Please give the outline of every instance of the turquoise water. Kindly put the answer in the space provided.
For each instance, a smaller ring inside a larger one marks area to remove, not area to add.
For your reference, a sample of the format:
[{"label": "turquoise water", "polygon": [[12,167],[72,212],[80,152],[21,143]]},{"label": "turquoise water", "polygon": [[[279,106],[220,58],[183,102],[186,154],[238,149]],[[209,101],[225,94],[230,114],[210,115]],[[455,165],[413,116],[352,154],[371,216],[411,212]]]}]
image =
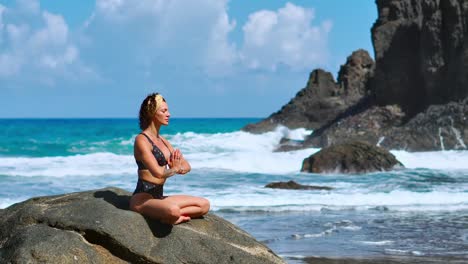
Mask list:
[{"label": "turquoise water", "polygon": [[[468,258],[468,151],[441,151],[414,153],[391,151],[407,168],[400,170],[357,175],[325,174],[308,174],[299,172],[302,160],[319,149],[310,149],[279,153],[273,151],[283,136],[300,141],[311,132],[304,129],[291,130],[281,127],[272,132],[256,135],[240,131],[241,127],[259,119],[172,119],[170,125],[160,130],[176,148],[180,148],[193,167],[191,174],[171,178],[165,185],[166,194],[184,193],[206,197],[212,202],[212,211],[239,226],[267,245],[289,262],[294,263],[304,256],[355,256],[388,255],[423,256],[445,255]],[[136,181],[136,166],[132,155],[134,138],[139,132],[137,119],[1,119],[0,127],[0,207],[3,208],[31,197],[56,194],[115,186],[132,192]],[[305,191],[275,190],[263,188],[268,182],[294,180],[302,184],[333,186],[333,191]]]}]

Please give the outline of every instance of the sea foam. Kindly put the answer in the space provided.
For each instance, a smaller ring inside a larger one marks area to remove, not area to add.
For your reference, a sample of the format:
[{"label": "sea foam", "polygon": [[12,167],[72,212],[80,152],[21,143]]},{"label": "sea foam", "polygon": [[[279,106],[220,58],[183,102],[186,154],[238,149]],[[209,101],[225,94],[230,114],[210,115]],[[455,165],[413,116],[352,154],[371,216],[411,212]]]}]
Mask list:
[{"label": "sea foam", "polygon": [[[320,150],[316,148],[311,148],[285,152],[274,152],[282,137],[298,140],[302,140],[311,132],[304,129],[290,130],[284,127],[278,127],[275,131],[259,134],[253,134],[241,131],[227,133],[205,134],[190,132],[181,133],[166,136],[175,148],[180,148],[182,152],[194,169],[205,169],[226,170],[243,173],[294,174],[299,172],[304,159]],[[112,174],[135,174],[136,166],[131,153],[126,154],[116,154],[110,151],[69,156],[47,157],[0,157],[0,175],[15,176],[43,176],[60,177],[70,175],[97,176]],[[392,152],[407,168],[419,168],[453,170],[468,170],[468,151],[454,151],[410,152],[396,150]],[[126,140],[120,143],[124,146],[132,144],[133,140]]]}]

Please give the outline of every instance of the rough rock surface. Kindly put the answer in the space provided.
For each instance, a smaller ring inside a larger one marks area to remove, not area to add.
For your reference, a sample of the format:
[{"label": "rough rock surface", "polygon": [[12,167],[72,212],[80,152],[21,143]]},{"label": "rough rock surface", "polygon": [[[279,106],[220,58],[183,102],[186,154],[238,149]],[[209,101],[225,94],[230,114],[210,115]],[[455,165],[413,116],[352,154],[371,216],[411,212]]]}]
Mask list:
[{"label": "rough rock surface", "polygon": [[287,182],[274,182],[270,183],[265,186],[266,188],[283,189],[302,190],[330,190],[334,189],[332,187],[322,186],[305,185],[299,184],[296,182],[291,180]]},{"label": "rough rock surface", "polygon": [[147,219],[137,213],[128,210],[128,202],[131,194],[123,190],[114,188],[105,189],[54,196],[34,198],[11,206],[0,212],[0,263],[283,263],[285,262],[262,244],[258,242],[248,234],[225,220],[212,214],[208,214],[202,219],[194,219],[190,222],[175,226],[165,225],[153,220]]},{"label": "rough rock surface", "polygon": [[333,145],[357,140],[379,145],[387,149],[403,149],[409,151],[423,151],[453,149],[467,149],[468,139],[468,99],[458,103],[453,102],[443,105],[435,105],[431,106],[425,111],[415,116],[408,122],[404,123],[405,115],[397,105],[380,107],[375,106],[358,114],[349,116],[338,121],[329,126],[323,127],[315,132],[304,142],[304,146],[311,147],[327,147]]},{"label": "rough rock surface", "polygon": [[342,65],[338,76],[338,82],[335,81],[331,73],[319,69],[315,70],[311,73],[306,87],[299,91],[293,99],[281,108],[278,112],[274,113],[269,117],[255,124],[250,124],[244,127],[243,130],[255,133],[260,133],[273,130],[279,125],[283,125],[290,128],[299,128],[316,129],[337,117],[337,116],[359,100],[368,92],[366,86],[367,80],[373,71],[374,63],[366,50],[358,50],[348,57],[345,65]]},{"label": "rough rock surface", "polygon": [[457,101],[468,96],[468,4],[466,0],[427,0],[423,1],[415,0],[376,0],[379,17],[372,28],[372,39],[375,52],[376,67],[370,85],[378,105],[399,105],[409,118],[424,110],[430,105],[447,103],[451,101]]},{"label": "rough rock surface", "polygon": [[395,158],[393,154],[382,148],[368,144],[368,143],[355,141],[348,143],[335,145],[325,148],[305,159],[304,159],[301,171],[316,173],[326,173],[330,172],[337,173],[364,173],[378,171],[390,170],[396,167],[402,167],[403,165]]}]

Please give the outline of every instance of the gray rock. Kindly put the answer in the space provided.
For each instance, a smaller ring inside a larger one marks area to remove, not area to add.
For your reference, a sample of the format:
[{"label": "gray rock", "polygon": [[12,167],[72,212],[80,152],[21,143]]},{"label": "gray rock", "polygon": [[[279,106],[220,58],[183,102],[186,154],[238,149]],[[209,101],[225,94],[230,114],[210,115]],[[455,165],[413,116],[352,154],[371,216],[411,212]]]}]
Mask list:
[{"label": "gray rock", "polygon": [[326,173],[330,172],[337,173],[366,173],[370,172],[390,170],[396,167],[404,167],[394,156],[394,155],[382,148],[363,142],[350,142],[350,143],[334,145],[323,149],[307,158],[304,159],[301,171],[316,173]]},{"label": "gray rock", "polygon": [[283,125],[289,128],[299,128],[316,129],[333,120],[341,113],[361,99],[365,95],[368,93],[367,86],[367,80],[373,71],[374,63],[366,50],[359,50],[354,52],[348,57],[345,65],[342,65],[338,76],[338,82],[335,81],[331,73],[318,69],[314,70],[310,75],[306,87],[299,91],[293,99],[292,99],[277,112],[272,114],[267,118],[255,124],[250,124],[244,127],[242,130],[254,133],[260,133],[270,131],[274,129],[279,125]]},{"label": "gray rock", "polygon": [[400,149],[410,151],[424,151],[450,149],[467,149],[468,139],[468,98],[461,102],[453,102],[443,105],[435,105],[431,106],[425,111],[415,116],[405,123],[405,115],[399,106],[372,107],[360,113],[346,117],[338,121],[327,127],[324,127],[316,131],[309,137],[305,141],[303,147],[318,147],[322,148],[330,146],[334,144],[341,144],[350,141],[364,141],[375,145],[377,144],[387,149]]},{"label": "gray rock", "polygon": [[107,188],[98,190],[45,197],[34,198],[11,206],[0,212],[0,263],[7,263],[283,263],[285,262],[265,246],[237,227],[217,216],[209,214],[202,219],[194,219],[187,223],[175,226],[164,225],[157,221],[148,219],[137,213],[128,210],[128,202],[131,194],[118,188]]},{"label": "gray rock", "polygon": [[302,190],[330,190],[334,189],[332,187],[322,186],[305,185],[299,184],[294,181],[290,180],[292,181],[284,182],[274,182],[270,183],[265,186],[266,188],[283,189]]}]

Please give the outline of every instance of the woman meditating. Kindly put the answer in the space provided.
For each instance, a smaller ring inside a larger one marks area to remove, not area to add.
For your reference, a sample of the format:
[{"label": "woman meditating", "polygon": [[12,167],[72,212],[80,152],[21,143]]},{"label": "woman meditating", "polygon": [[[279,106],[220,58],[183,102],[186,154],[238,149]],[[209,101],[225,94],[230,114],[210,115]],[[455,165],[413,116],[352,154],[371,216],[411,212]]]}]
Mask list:
[{"label": "woman meditating", "polygon": [[130,201],[130,209],[141,214],[168,224],[179,224],[188,221],[192,218],[200,217],[204,215],[209,211],[210,205],[209,201],[204,198],[186,195],[179,195],[163,196],[163,187],[165,182],[168,178],[178,174],[186,174],[191,170],[191,166],[184,157],[179,149],[174,149],[168,141],[160,135],[160,126],[169,124],[170,113],[165,99],[159,93],[154,93],[147,96],[142,103],[139,112],[139,124],[142,131],[135,139],[134,148],[134,155],[138,168],[138,180],[136,188]]}]

